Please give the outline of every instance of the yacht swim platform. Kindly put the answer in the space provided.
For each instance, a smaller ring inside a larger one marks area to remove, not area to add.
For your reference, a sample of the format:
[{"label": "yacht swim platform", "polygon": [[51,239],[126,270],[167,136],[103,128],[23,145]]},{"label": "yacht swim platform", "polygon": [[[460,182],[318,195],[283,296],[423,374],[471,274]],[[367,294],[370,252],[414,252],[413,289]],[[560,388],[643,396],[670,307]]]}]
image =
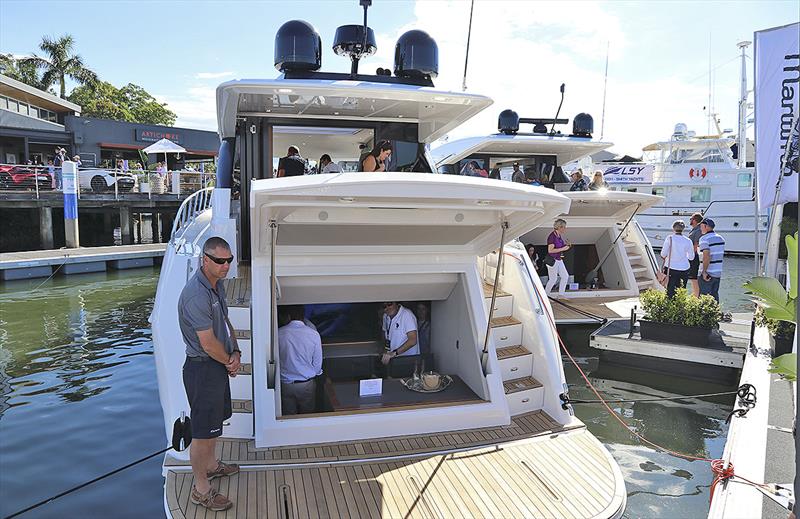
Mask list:
[{"label": "yacht swim platform", "polygon": [[[193,479],[189,466],[167,467],[165,500],[172,517],[405,517],[591,517],[620,515],[625,502],[624,490],[612,484],[619,469],[599,442],[583,426],[572,431],[548,429],[547,418],[539,412],[516,417],[509,427],[368,442],[343,442],[298,449],[269,449],[275,452],[285,452],[280,459],[251,460],[237,475],[212,481],[212,485],[225,494],[236,497],[234,508],[216,515],[192,504],[188,499]],[[381,450],[394,442],[406,454],[388,459],[389,449]],[[252,456],[243,442],[224,442],[224,449],[239,444],[239,452]],[[426,449],[413,448],[413,444],[428,444]],[[335,450],[348,452],[343,456],[334,456]],[[491,436],[505,434],[505,441]],[[371,454],[366,448],[377,447]],[[446,443],[437,447],[433,441]],[[285,459],[284,454],[297,456]]]}]

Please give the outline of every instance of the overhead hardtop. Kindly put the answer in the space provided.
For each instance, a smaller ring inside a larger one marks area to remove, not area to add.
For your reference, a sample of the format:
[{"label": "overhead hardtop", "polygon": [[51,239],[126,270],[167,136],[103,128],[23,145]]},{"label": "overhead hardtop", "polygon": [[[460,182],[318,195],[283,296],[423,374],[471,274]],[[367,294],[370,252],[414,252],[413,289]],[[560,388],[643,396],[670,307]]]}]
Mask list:
[{"label": "overhead hardtop", "polygon": [[650,144],[642,148],[643,151],[653,151],[675,149],[702,149],[714,146],[720,146],[730,148],[736,141],[731,138],[722,138],[718,136],[709,136],[707,137],[694,137],[690,139],[675,139],[668,141],[663,141]]},{"label": "overhead hardtop", "polygon": [[492,104],[492,99],[480,95],[442,91],[429,87],[415,85],[378,83],[357,80],[287,79],[280,78],[272,80],[237,80],[224,83],[217,88],[217,117],[220,136],[226,138],[235,136],[237,116],[263,116],[275,118],[299,118],[344,121],[381,121],[418,123],[419,142],[430,143]]},{"label": "overhead hardtop", "polygon": [[561,193],[571,200],[569,212],[563,214],[568,217],[608,218],[617,221],[622,218],[626,219],[630,217],[635,210],[639,213],[662,201],[663,197],[644,193],[621,191],[603,190],[599,191],[578,191]]},{"label": "overhead hardtop", "polygon": [[349,173],[270,179],[254,181],[250,199],[254,229],[260,229],[253,254],[268,254],[271,241],[270,220],[277,224],[277,253],[364,250],[371,252],[405,252],[486,254],[500,246],[502,222],[508,222],[507,241],[541,225],[550,225],[556,216],[569,211],[569,199],[562,194],[549,189],[505,182],[488,183],[478,178],[391,172],[387,173]]},{"label": "overhead hardtop", "polygon": [[594,141],[584,138],[560,135],[524,134],[507,135],[503,134],[493,134],[491,135],[465,138],[449,142],[431,151],[437,166],[453,164],[464,158],[477,154],[503,155],[522,158],[531,155],[545,155],[556,156],[558,165],[562,165],[579,159],[610,147],[613,143]]}]

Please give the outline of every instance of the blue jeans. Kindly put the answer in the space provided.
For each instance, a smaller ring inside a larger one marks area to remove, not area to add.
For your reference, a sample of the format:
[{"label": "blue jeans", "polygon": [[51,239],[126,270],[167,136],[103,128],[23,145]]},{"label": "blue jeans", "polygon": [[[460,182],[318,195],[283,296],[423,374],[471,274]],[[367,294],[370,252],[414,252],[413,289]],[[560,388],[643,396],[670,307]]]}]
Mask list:
[{"label": "blue jeans", "polygon": [[704,274],[701,273],[698,277],[699,287],[699,295],[711,295],[719,303],[719,294],[720,278],[716,277],[711,277],[707,282],[704,278]]}]

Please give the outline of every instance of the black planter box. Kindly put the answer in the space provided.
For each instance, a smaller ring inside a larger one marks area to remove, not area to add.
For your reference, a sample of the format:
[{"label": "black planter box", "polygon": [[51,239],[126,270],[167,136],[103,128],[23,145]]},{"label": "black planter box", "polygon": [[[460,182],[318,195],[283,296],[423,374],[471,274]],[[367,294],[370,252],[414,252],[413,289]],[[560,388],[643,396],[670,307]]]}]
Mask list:
[{"label": "black planter box", "polygon": [[655,341],[686,345],[698,347],[707,347],[709,344],[709,339],[712,329],[656,322],[643,319],[639,319],[640,331],[641,338],[644,340]]},{"label": "black planter box", "polygon": [[792,337],[773,337],[772,344],[772,356],[777,357],[788,353],[792,353],[794,338]]}]

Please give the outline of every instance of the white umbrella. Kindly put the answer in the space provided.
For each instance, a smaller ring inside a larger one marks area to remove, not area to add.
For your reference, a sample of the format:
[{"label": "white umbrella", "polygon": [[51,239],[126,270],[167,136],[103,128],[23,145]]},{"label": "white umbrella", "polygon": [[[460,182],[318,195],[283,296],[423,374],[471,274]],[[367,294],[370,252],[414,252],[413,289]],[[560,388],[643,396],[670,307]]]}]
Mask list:
[{"label": "white umbrella", "polygon": [[168,139],[162,137],[162,139],[147,147],[143,151],[147,154],[165,153],[165,167],[167,160],[167,153],[184,153],[187,151],[182,147]]}]

